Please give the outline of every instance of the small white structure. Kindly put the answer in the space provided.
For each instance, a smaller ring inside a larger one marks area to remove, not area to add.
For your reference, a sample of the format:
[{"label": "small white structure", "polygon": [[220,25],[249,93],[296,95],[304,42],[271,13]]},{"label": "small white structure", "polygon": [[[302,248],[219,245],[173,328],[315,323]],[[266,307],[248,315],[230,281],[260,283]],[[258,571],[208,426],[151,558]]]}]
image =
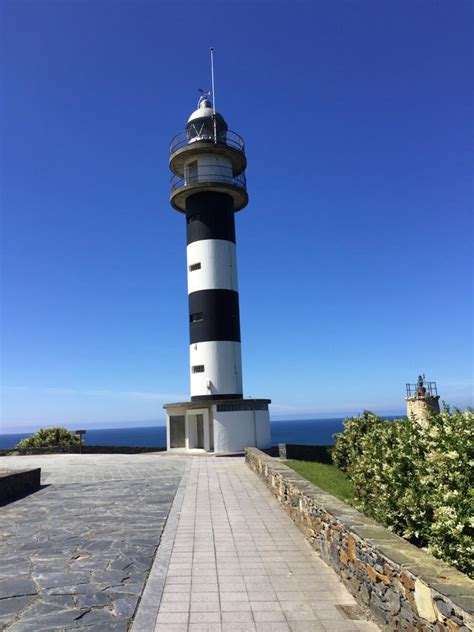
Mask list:
[{"label": "small white structure", "polygon": [[212,400],[171,404],[165,405],[167,416],[167,450],[178,449],[194,450],[201,449],[207,452],[224,453],[242,452],[246,447],[253,446],[265,448],[271,445],[269,414],[268,406],[270,400],[242,399],[238,400]]},{"label": "small white structure", "polygon": [[222,116],[215,111],[207,97],[201,97],[196,111],[189,117],[184,132],[172,139],[169,164],[173,173],[170,200],[172,206],[185,214],[187,230],[187,269],[190,339],[190,368],[191,402],[165,404],[167,416],[167,450],[203,450],[216,453],[235,453],[251,446],[265,448],[271,445],[269,409],[270,399],[243,399],[240,325],[234,214],[248,204],[245,175],[246,161],[243,138],[229,130]]}]

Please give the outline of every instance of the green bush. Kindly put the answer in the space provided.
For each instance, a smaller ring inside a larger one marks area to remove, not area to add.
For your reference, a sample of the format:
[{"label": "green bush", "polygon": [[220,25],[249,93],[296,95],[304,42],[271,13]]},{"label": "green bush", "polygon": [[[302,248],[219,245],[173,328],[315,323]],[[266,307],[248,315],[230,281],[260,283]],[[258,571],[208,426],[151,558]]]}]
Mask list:
[{"label": "green bush", "polygon": [[80,444],[80,439],[78,435],[61,427],[53,427],[51,428],[41,429],[32,435],[24,439],[17,444],[16,448],[21,450],[35,448],[48,448],[56,446],[66,447],[67,446]]},{"label": "green bush", "polygon": [[356,462],[361,455],[363,447],[364,438],[371,433],[376,424],[383,424],[384,421],[369,411],[364,411],[361,416],[344,420],[344,432],[339,434],[335,435],[336,441],[332,451],[332,458],[333,462],[339,469],[348,474],[351,463]]},{"label": "green bush", "polygon": [[354,503],[358,508],[401,536],[422,547],[471,576],[474,570],[472,545],[474,532],[473,504],[474,498],[472,472],[474,453],[474,413],[470,410],[463,412],[446,408],[441,413],[431,415],[426,424],[421,425],[412,420],[402,419],[391,422],[385,421],[368,412],[359,417],[345,420],[343,433],[335,435],[336,443],[333,453],[334,463],[350,476],[354,486]]}]

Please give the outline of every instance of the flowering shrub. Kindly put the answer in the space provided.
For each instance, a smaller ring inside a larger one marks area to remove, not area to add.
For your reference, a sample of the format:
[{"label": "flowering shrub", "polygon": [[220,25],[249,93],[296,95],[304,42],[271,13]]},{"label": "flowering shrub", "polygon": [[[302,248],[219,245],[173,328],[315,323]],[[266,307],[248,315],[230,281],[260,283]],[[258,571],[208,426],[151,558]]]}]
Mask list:
[{"label": "flowering shrub", "polygon": [[357,462],[362,455],[363,449],[363,443],[367,436],[370,436],[375,426],[385,424],[384,420],[369,411],[364,411],[361,416],[344,420],[344,432],[339,434],[334,435],[336,442],[332,452],[332,459],[334,463],[339,469],[348,474],[352,463]]},{"label": "flowering shrub", "polygon": [[333,455],[334,463],[351,478],[355,488],[354,504],[362,511],[395,532],[468,574],[473,575],[474,493],[472,472],[474,463],[474,414],[472,410],[462,412],[456,409],[452,412],[447,407],[441,413],[431,415],[425,425],[404,418],[393,422],[385,421],[369,412],[344,421],[344,432],[337,435]]}]

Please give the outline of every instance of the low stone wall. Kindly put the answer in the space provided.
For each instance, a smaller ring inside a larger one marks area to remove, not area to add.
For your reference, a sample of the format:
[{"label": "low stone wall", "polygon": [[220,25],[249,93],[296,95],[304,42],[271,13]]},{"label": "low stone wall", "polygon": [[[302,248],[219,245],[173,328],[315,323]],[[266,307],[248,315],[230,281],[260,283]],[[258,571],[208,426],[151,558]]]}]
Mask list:
[{"label": "low stone wall", "polygon": [[17,456],[32,455],[65,453],[100,454],[134,454],[156,452],[166,451],[166,447],[140,447],[118,446],[103,446],[83,445],[82,448],[78,445],[72,446],[57,446],[46,448],[30,448],[19,450],[14,448],[6,449],[0,449],[0,456],[8,456],[12,455]]},{"label": "low stone wall", "polygon": [[474,628],[474,582],[465,575],[389,531],[374,521],[314,485],[282,463],[253,448],[247,448],[246,463],[267,485],[324,560],[334,568],[356,599],[368,605],[379,621],[389,630],[403,630],[409,632],[472,632]]},{"label": "low stone wall", "polygon": [[36,469],[11,471],[7,470],[0,470],[0,502],[3,502],[37,490],[40,486],[40,480],[41,468],[34,468]]}]

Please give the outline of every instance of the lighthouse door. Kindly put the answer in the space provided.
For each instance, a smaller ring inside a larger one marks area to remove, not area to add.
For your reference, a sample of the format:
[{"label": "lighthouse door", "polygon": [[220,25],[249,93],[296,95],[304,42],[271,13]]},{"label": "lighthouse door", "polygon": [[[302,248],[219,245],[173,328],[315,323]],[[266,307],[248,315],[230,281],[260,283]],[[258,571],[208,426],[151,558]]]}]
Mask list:
[{"label": "lighthouse door", "polygon": [[176,448],[185,447],[185,415],[181,416],[170,416],[170,448]]},{"label": "lighthouse door", "polygon": [[202,414],[198,414],[197,416],[196,414],[197,438],[197,442],[196,447],[199,448],[204,448],[204,425],[203,416]]}]

